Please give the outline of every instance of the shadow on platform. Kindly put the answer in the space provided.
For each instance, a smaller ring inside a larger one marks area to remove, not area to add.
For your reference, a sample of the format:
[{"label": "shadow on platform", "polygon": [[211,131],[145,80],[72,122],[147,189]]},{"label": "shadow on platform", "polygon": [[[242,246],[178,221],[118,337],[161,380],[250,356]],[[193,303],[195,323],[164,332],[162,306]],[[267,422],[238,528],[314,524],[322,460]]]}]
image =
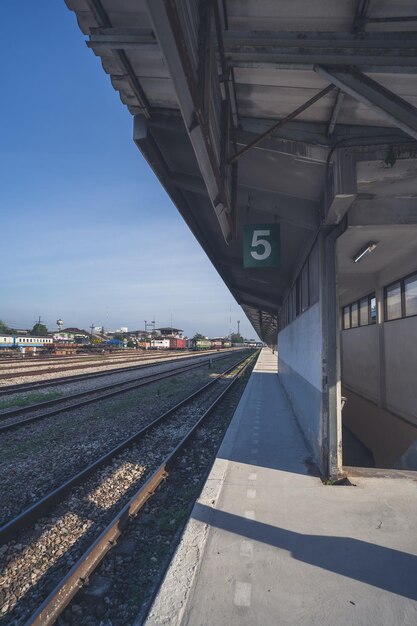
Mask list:
[{"label": "shadow on platform", "polygon": [[290,552],[294,559],[411,599],[417,601],[417,556],[390,548],[347,537],[307,535],[251,520],[197,503],[193,511],[193,518],[216,528]]}]

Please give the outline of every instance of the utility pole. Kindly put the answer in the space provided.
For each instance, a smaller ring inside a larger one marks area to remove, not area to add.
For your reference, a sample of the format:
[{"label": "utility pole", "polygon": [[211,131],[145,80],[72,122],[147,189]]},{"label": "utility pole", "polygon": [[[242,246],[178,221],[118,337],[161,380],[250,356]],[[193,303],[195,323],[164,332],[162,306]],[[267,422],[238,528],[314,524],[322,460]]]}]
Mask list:
[{"label": "utility pole", "polygon": [[90,327],[91,331],[90,336],[90,341],[92,344],[93,337],[93,333],[95,326],[93,322]]},{"label": "utility pole", "polygon": [[237,333],[240,338],[240,320],[237,320]]}]

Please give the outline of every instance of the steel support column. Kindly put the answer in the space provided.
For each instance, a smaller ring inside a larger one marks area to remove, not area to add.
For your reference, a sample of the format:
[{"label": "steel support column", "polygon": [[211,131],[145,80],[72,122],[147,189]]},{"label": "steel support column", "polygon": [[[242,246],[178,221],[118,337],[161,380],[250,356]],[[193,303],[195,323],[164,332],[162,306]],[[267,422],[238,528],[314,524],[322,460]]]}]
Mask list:
[{"label": "steel support column", "polygon": [[345,229],[345,223],[339,225],[327,234],[323,231],[320,235],[320,293],[322,324],[322,450],[321,466],[324,476],[331,479],[340,478],[342,471],[342,430],[341,407],[341,384],[339,316],[338,297],[338,287],[336,257],[336,241]]}]

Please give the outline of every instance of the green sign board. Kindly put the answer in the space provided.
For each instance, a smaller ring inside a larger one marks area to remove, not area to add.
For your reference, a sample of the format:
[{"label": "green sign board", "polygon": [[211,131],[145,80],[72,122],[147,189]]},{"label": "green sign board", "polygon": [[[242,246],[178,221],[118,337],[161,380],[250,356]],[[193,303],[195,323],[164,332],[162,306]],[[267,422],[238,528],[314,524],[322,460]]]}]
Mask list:
[{"label": "green sign board", "polygon": [[243,261],[244,268],[251,268],[278,267],[280,263],[280,228],[279,224],[273,223],[274,224],[255,224],[245,225],[243,231]]}]

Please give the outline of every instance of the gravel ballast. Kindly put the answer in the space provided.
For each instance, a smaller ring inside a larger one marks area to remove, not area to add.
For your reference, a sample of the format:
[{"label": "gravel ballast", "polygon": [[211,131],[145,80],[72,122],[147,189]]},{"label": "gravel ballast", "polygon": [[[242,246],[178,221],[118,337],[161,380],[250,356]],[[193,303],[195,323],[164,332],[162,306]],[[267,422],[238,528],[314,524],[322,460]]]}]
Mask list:
[{"label": "gravel ballast", "polygon": [[[99,471],[86,483],[72,491],[69,497],[58,506],[51,515],[38,521],[34,529],[20,534],[18,538],[1,548],[0,552],[4,566],[0,580],[2,591],[2,613],[8,621],[4,623],[20,626],[56,583],[115,514],[154,470],[210,405],[227,383],[227,379],[218,382],[191,404],[181,408],[175,414],[145,436],[143,440],[117,458],[108,466]],[[79,619],[78,609],[71,609],[79,624],[84,622]]]},{"label": "gravel ballast", "polygon": [[238,359],[235,354],[233,358],[225,359],[213,364],[213,368],[202,367],[159,382],[152,383],[140,389],[121,394],[105,401],[100,401],[73,411],[69,411],[1,435],[2,455],[0,463],[0,473],[2,484],[2,495],[0,509],[0,526],[96,459],[107,452],[196,390],[218,373],[223,371]]}]

